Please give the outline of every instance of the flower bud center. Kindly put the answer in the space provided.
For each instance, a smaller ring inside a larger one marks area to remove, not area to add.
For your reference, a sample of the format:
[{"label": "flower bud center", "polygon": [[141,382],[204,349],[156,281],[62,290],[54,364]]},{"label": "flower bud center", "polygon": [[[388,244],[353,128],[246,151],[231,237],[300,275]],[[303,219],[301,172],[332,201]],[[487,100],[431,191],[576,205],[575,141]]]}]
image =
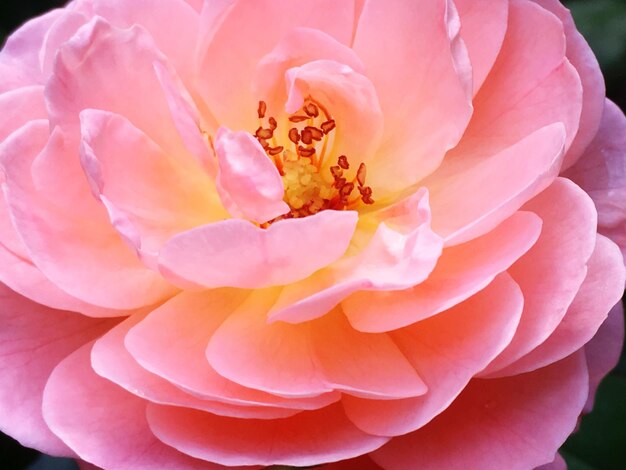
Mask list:
[{"label": "flower bud center", "polygon": [[284,200],[290,207],[291,211],[267,223],[268,224],[281,219],[305,217],[326,209],[341,210],[355,210],[360,204],[373,205],[372,189],[365,185],[366,175],[366,166],[362,162],[356,170],[352,169],[347,156],[342,155],[337,158],[335,164],[331,165],[327,155],[332,147],[332,142],[337,124],[325,107],[309,96],[298,111],[287,118],[289,129],[281,140],[276,119],[271,116],[266,118],[267,104],[260,100],[257,112],[260,124],[254,135],[276,166],[282,178],[285,191]]}]

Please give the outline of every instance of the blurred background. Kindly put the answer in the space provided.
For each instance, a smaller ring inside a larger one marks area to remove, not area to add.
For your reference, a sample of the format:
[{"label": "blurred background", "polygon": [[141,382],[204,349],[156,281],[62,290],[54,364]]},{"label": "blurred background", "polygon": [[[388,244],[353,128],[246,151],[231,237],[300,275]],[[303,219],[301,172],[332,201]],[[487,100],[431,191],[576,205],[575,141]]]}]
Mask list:
[{"label": "blurred background", "polygon": [[[622,353],[621,363],[603,383],[599,389],[594,411],[583,418],[579,432],[570,437],[561,450],[570,470],[626,470],[626,353]],[[617,103],[622,110],[626,110],[626,0],[570,0],[564,2],[572,12],[579,29],[586,38],[595,52],[603,70],[607,86],[607,96]],[[76,470],[77,466],[72,460],[52,458],[21,446],[15,441],[0,433],[0,470]],[[0,0],[0,43],[4,43],[4,38],[26,20],[43,12],[64,4],[65,0]]]}]

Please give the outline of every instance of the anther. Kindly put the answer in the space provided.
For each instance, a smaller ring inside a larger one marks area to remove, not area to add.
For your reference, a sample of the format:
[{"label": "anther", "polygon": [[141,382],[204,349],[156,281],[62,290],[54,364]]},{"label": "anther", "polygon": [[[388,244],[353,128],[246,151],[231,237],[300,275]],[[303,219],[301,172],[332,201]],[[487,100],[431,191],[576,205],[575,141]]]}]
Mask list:
[{"label": "anther", "polygon": [[354,184],[352,183],[345,183],[339,190],[340,195],[344,197],[346,197],[350,195],[354,189]]},{"label": "anther", "polygon": [[329,134],[331,131],[335,129],[336,125],[335,121],[334,120],[330,120],[321,124],[321,129],[325,134]]},{"label": "anther", "polygon": [[334,179],[335,179],[339,178],[343,176],[343,170],[338,166],[331,166],[330,169],[330,171]]},{"label": "anther", "polygon": [[347,158],[345,155],[341,155],[338,159],[338,165],[343,169],[349,169],[349,163]]},{"label": "anther", "polygon": [[255,134],[257,138],[262,139],[266,139],[264,140],[271,139],[273,136],[273,130],[271,129],[265,129],[261,127],[259,127],[256,132]]},{"label": "anther", "polygon": [[358,168],[356,178],[358,183],[360,187],[363,187],[365,183],[366,177],[366,167],[364,163],[361,163]]},{"label": "anther", "polygon": [[323,131],[315,127],[311,126],[307,126],[304,130],[310,132],[312,139],[317,141],[321,141],[324,135]]},{"label": "anther", "polygon": [[300,135],[298,131],[298,129],[294,128],[290,129],[290,130],[288,135],[291,142],[295,143],[293,144],[298,144],[300,140]]},{"label": "anther", "polygon": [[284,149],[284,147],[280,146],[276,147],[270,148],[266,151],[270,154],[268,155],[274,156],[280,154]]},{"label": "anther", "polygon": [[296,123],[302,122],[309,119],[308,116],[297,115],[293,115],[289,117],[289,121]]},{"label": "anther", "polygon": [[308,148],[301,146],[299,146],[298,149],[299,154],[304,157],[308,158],[312,157],[315,153],[315,148]]},{"label": "anther", "polygon": [[304,110],[308,117],[314,117],[314,118],[319,116],[319,110],[318,108],[315,104],[311,103],[304,106]]},{"label": "anther", "polygon": [[311,131],[307,128],[306,128],[302,131],[301,136],[302,142],[307,145],[308,145],[312,144],[313,140],[313,136]]},{"label": "anther", "polygon": [[263,101],[259,101],[258,111],[258,115],[259,119],[263,119],[265,117],[266,109],[267,111],[267,106],[265,102]]},{"label": "anther", "polygon": [[270,117],[269,120],[270,129],[273,131],[274,130],[277,128],[277,122],[275,118],[274,117]]}]

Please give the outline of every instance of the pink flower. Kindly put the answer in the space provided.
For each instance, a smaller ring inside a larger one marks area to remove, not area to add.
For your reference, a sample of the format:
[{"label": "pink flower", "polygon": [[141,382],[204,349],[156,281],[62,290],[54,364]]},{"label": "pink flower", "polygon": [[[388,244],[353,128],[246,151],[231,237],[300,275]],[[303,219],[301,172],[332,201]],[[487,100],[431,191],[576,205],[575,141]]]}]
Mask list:
[{"label": "pink flower", "polygon": [[0,322],[0,428],[26,445],[54,455],[73,456],[106,469],[216,469],[224,466],[309,465],[332,463],[325,468],[528,469],[551,463],[583,410],[589,410],[597,383],[615,363],[624,338],[619,302],[626,271],[620,250],[626,248],[626,117],[606,99],[598,65],[567,11],[555,0],[364,0],[75,0],[66,7],[30,21],[10,37],[0,56],[0,160],[3,188],[0,218]]}]

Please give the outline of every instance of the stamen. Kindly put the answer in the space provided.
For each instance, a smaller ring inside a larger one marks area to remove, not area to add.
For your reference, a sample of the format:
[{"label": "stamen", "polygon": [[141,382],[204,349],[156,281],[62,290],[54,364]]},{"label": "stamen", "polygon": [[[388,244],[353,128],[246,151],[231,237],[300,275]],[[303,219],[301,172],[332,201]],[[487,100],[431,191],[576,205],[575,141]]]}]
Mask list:
[{"label": "stamen", "polygon": [[335,129],[336,125],[335,121],[333,120],[329,120],[321,124],[321,128],[324,133],[324,134],[328,134],[333,130]]},{"label": "stamen", "polygon": [[347,157],[344,155],[343,155],[338,158],[338,165],[343,169],[349,169],[349,163]]},{"label": "stamen", "polygon": [[293,144],[298,144],[300,140],[300,135],[297,128],[291,128],[288,135],[291,142],[295,143]]},{"label": "stamen", "polygon": [[267,106],[265,102],[263,101],[259,101],[258,111],[257,111],[259,119],[263,119],[265,117],[266,109],[267,111]]},{"label": "stamen", "polygon": [[[332,149],[334,140],[330,135],[338,126],[326,107],[308,96],[301,109],[287,118],[289,122],[296,125],[286,133],[293,149],[286,149],[279,141],[282,134],[275,132],[278,128],[278,121],[272,116],[267,117],[267,125],[262,124],[268,111],[265,101],[259,101],[258,113],[260,124],[254,135],[269,157],[275,164],[283,180],[285,191],[284,200],[291,208],[290,212],[260,225],[262,229],[279,220],[304,217],[315,214],[323,210],[353,210],[358,208],[361,203],[368,205],[374,204],[371,187],[365,186],[367,173],[365,163],[360,163],[356,173],[348,173],[351,167],[347,155],[339,155],[335,165],[324,166],[327,148]],[[324,172],[329,172],[333,182],[322,176]],[[318,157],[318,142],[321,146],[321,151]],[[355,189],[359,190],[353,197]],[[306,121],[305,125],[299,124]]]}]

